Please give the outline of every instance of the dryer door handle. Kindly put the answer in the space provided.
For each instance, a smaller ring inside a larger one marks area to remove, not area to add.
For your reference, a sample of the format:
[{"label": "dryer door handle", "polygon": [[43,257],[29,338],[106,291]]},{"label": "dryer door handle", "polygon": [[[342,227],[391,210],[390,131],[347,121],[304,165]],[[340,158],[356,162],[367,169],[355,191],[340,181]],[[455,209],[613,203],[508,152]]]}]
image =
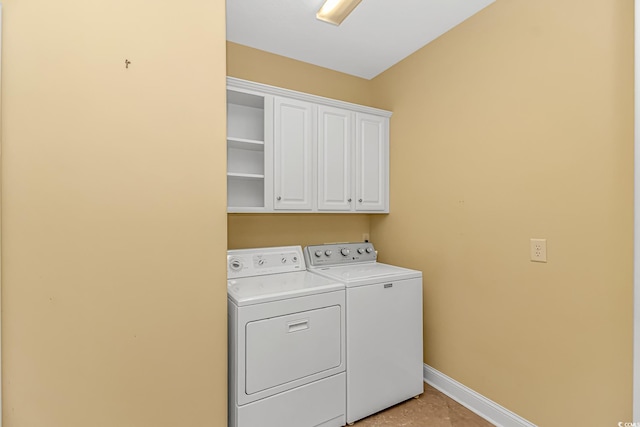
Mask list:
[{"label": "dryer door handle", "polygon": [[288,333],[290,333],[308,329],[309,327],[309,319],[307,318],[289,322],[287,323],[287,327]]}]

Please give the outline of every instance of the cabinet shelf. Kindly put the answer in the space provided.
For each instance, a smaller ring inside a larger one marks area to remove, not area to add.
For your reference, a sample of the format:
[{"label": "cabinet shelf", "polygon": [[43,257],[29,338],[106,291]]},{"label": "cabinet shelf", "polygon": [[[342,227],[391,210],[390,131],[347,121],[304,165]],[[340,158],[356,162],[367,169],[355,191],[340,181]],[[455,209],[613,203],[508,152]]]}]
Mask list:
[{"label": "cabinet shelf", "polygon": [[228,137],[227,140],[229,148],[241,149],[245,150],[258,151],[264,151],[264,141],[260,140],[247,139],[245,138]]},{"label": "cabinet shelf", "polygon": [[264,179],[264,174],[258,174],[244,173],[228,172],[226,176],[230,178],[249,179]]},{"label": "cabinet shelf", "polygon": [[229,213],[263,213],[267,212],[264,207],[251,207],[237,206],[233,206],[229,205],[227,209],[228,214]]}]

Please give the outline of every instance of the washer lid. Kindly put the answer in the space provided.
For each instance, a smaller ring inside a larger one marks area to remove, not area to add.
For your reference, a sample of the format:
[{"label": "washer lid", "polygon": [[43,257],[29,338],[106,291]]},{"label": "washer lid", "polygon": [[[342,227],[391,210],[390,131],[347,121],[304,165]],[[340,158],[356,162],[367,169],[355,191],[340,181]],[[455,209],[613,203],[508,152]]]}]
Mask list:
[{"label": "washer lid", "polygon": [[297,297],[334,291],[344,289],[345,284],[304,271],[294,272],[241,278],[228,280],[228,296],[237,306],[243,306],[287,299]]},{"label": "washer lid", "polygon": [[364,285],[384,281],[409,279],[422,277],[422,272],[401,267],[380,263],[375,262],[371,263],[366,263],[317,268],[309,269],[312,271],[332,279],[338,280],[346,284],[347,287]]}]

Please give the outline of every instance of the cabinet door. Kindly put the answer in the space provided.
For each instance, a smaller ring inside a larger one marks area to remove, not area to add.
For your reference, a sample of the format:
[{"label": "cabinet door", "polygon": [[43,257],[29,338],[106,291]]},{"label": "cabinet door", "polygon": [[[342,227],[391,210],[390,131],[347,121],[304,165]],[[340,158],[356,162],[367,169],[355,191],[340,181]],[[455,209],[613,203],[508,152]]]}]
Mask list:
[{"label": "cabinet door", "polygon": [[353,113],[347,110],[323,106],[318,106],[318,210],[351,210],[352,202],[352,188],[351,171],[353,131]]},{"label": "cabinet door", "polygon": [[388,118],[361,113],[356,113],[356,120],[356,211],[388,211]]},{"label": "cabinet door", "polygon": [[311,103],[280,97],[276,97],[274,103],[274,210],[310,210],[312,206],[311,192],[312,188],[313,107]]}]

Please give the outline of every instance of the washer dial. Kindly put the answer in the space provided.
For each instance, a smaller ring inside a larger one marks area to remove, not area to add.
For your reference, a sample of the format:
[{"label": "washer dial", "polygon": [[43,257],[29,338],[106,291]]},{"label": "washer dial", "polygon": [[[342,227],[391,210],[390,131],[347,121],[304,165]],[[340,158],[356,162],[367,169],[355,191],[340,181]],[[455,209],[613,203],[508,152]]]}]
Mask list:
[{"label": "washer dial", "polygon": [[231,258],[229,262],[229,267],[232,271],[237,272],[243,269],[243,264],[241,260],[237,258]]}]

